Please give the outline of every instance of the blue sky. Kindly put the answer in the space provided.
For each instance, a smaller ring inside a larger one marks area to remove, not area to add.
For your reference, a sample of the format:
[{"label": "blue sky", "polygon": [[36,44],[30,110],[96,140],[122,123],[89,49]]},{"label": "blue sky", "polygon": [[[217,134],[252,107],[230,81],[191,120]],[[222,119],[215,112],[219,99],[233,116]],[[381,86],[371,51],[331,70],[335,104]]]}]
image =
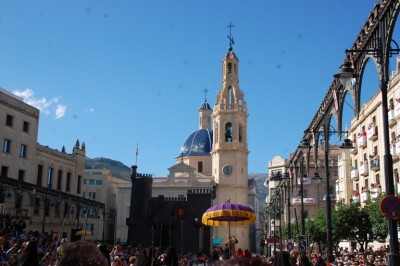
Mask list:
[{"label": "blue sky", "polygon": [[186,137],[198,127],[198,109],[204,98],[204,88],[208,89],[207,100],[213,107],[216,94],[221,86],[221,61],[228,49],[229,22],[233,24],[232,34],[235,40],[234,50],[240,61],[240,87],[244,92],[248,107],[249,173],[266,173],[269,161],[275,156],[287,157],[297,147],[303,134],[321,103],[345,55],[344,50],[351,47],[376,1],[368,0],[299,0],[254,0],[250,1],[226,0],[185,1],[181,0],[115,1],[94,0],[70,1],[0,1],[0,87],[23,96],[25,100],[40,108],[39,143],[57,149],[63,146],[70,152],[77,139],[86,143],[88,158],[105,157],[120,161],[129,166],[135,163],[135,148],[139,145],[138,171],[156,176],[166,176]]}]

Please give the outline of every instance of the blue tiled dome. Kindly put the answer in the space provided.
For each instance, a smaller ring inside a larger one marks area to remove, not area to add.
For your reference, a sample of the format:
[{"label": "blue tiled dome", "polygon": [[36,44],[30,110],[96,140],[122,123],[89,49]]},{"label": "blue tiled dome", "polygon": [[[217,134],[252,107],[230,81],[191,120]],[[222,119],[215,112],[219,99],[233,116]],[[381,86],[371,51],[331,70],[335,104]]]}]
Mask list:
[{"label": "blue tiled dome", "polygon": [[191,156],[201,156],[210,155],[210,154],[212,147],[213,134],[212,130],[206,129],[200,129],[190,134],[184,142],[180,150],[180,153],[178,157]]}]

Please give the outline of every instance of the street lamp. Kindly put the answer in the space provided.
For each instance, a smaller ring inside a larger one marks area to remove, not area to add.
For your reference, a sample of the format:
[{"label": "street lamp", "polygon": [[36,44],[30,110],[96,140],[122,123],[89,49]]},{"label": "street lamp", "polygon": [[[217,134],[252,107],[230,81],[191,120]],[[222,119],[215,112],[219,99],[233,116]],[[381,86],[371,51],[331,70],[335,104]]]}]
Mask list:
[{"label": "street lamp", "polygon": [[282,178],[282,180],[284,187],[285,191],[287,191],[287,215],[288,239],[287,237],[288,243],[291,238],[291,220],[290,209],[291,205],[290,200],[290,176],[289,172],[285,172]]},{"label": "street lamp", "polygon": [[[386,190],[386,196],[395,195],[395,189],[393,175],[393,160],[390,152],[390,148],[388,114],[387,87],[388,73],[388,59],[392,54],[400,52],[400,49],[390,49],[384,50],[383,43],[385,43],[383,33],[381,39],[377,39],[377,45],[371,49],[350,50],[346,50],[346,53],[351,52],[363,52],[367,54],[376,56],[380,69],[380,86],[382,101],[382,119],[384,151],[384,171]],[[399,245],[397,227],[397,220],[388,220],[389,244],[388,265],[392,266],[396,265],[400,265]],[[358,77],[350,62],[345,62],[340,68],[338,74],[334,75],[334,77],[338,78],[342,85],[347,86],[351,81],[351,79]],[[383,27],[382,21],[379,21],[379,25]]]}]

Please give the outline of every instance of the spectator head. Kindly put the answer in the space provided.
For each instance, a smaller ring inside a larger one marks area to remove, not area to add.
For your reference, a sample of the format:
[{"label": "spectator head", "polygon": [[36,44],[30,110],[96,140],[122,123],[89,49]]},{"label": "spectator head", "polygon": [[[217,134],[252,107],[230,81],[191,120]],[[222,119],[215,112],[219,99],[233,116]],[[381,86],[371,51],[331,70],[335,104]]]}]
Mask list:
[{"label": "spectator head", "polygon": [[74,266],[78,265],[95,266],[107,266],[108,264],[107,260],[102,254],[95,244],[90,242],[84,241],[76,241],[78,242],[73,242],[67,246],[64,250],[60,260],[58,264],[60,266]]}]

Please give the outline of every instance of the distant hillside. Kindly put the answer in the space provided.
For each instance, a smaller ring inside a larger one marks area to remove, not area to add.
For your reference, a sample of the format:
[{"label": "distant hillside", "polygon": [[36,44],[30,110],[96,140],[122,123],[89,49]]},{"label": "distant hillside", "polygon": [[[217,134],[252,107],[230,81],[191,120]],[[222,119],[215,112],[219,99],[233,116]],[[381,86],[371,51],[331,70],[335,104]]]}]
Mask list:
[{"label": "distant hillside", "polygon": [[131,170],[131,168],[118,161],[106,158],[97,158],[89,159],[91,158],[86,158],[85,165],[85,169],[109,169],[114,177],[117,177],[123,179],[130,180]]},{"label": "distant hillside", "polygon": [[249,174],[249,179],[253,179],[256,181],[257,197],[259,201],[260,205],[262,209],[265,208],[265,204],[266,198],[268,194],[268,190],[267,189],[264,185],[265,180],[267,176],[267,174]]}]

